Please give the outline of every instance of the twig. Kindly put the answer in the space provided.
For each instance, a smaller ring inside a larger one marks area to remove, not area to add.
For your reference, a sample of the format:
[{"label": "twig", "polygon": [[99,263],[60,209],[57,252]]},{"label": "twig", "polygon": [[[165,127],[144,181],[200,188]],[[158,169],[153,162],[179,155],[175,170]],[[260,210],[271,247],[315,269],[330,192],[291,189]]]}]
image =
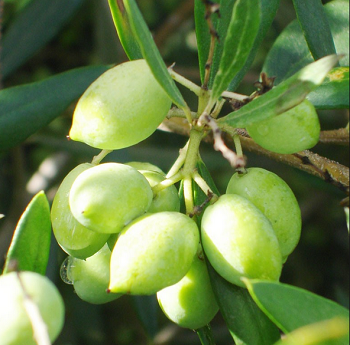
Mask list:
[{"label": "twig", "polygon": [[232,167],[236,169],[239,168],[243,168],[246,164],[244,157],[238,155],[227,147],[222,137],[222,133],[221,130],[214,119],[210,116],[206,114],[205,119],[208,125],[212,130],[213,131],[214,143],[214,148],[216,151],[220,151],[224,157],[228,160]]},{"label": "twig", "polygon": [[331,144],[345,146],[349,146],[349,133],[348,129],[342,128],[342,129],[326,131],[321,132],[320,143],[325,144]]},{"label": "twig", "polygon": [[[318,155],[310,151],[304,151],[299,153],[298,156],[292,155],[281,155],[264,149],[257,144],[250,138],[249,138],[245,130],[236,130],[240,136],[241,143],[244,149],[257,154],[263,155],[269,158],[288,165],[320,178],[323,180],[328,182],[337,187],[344,192],[349,193],[349,168],[339,163]],[[166,120],[164,126],[166,126],[167,130],[185,136],[189,136],[190,130],[188,125],[184,125],[177,121],[179,119],[173,119],[169,120]],[[209,143],[213,143],[214,139],[213,136],[207,135],[204,140]],[[305,162],[308,158],[308,164],[305,164],[302,157],[305,157]],[[230,137],[226,140],[233,140]]]},{"label": "twig", "polygon": [[205,76],[203,85],[203,89],[207,89],[209,84],[211,68],[215,51],[215,46],[217,39],[219,42],[220,38],[214,26],[212,19],[212,14],[216,13],[220,16],[220,5],[211,1],[207,0],[202,0],[206,8],[206,18],[209,28],[211,37],[211,41],[210,46],[208,59],[205,68]]},{"label": "twig", "polygon": [[173,65],[168,68],[168,70],[171,76],[175,81],[184,86],[195,94],[195,95],[200,96],[201,92],[201,87],[197,85],[191,81],[187,79],[181,75],[175,72],[173,69],[175,65],[174,63]]}]

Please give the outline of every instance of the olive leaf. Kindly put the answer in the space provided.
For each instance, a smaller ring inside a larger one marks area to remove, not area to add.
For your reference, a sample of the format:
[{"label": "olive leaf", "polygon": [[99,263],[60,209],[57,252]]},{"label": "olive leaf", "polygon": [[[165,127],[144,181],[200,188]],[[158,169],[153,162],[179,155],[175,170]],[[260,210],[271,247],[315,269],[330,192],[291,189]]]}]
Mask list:
[{"label": "olive leaf", "polygon": [[331,55],[309,65],[290,78],[280,84],[270,91],[244,106],[240,110],[230,113],[225,117],[218,120],[218,124],[239,128],[244,128],[252,124],[274,117],[287,111],[301,103],[311,91],[315,90],[321,84],[329,72],[340,59],[335,55]]},{"label": "olive leaf", "polygon": [[228,29],[220,62],[219,70],[215,77],[211,98],[212,101],[216,101],[227,88],[232,80],[236,75],[244,66],[248,58],[257,36],[260,25],[260,19],[261,11],[260,2],[258,3],[254,0],[237,0],[234,6],[231,21]]},{"label": "olive leaf", "polygon": [[[349,311],[335,302],[314,294],[308,291],[290,285],[273,282],[246,279],[245,282],[249,292],[254,300],[264,312],[283,332],[288,333],[305,326],[338,317],[349,320]],[[336,343],[342,345],[349,344],[342,341]]]},{"label": "olive leaf", "polygon": [[314,106],[318,109],[349,109],[349,67],[339,67],[334,69],[329,73],[321,86],[307,96],[307,99],[312,102]]},{"label": "olive leaf", "polygon": [[[311,54],[299,23],[296,19],[287,27],[277,39],[265,60],[263,71],[269,75],[276,77],[275,83],[276,85],[288,78],[304,67],[313,62],[313,57]],[[349,1],[340,0],[338,1],[333,1],[325,5],[324,8],[331,30],[336,50],[339,55],[344,54],[340,60],[340,66],[345,67],[349,67]],[[303,1],[306,3],[309,1]]]},{"label": "olive leaf", "polygon": [[47,265],[49,256],[51,237],[51,229],[50,208],[49,203],[44,192],[40,191],[31,201],[22,215],[15,230],[13,237],[6,259],[3,273],[6,274],[11,270],[11,263],[15,262],[17,266],[16,269],[23,271],[33,271],[45,275]]},{"label": "olive leaf", "polygon": [[106,66],[95,66],[93,67],[86,67],[73,70],[60,74],[54,76],[39,82],[4,89],[0,91],[0,126],[1,130],[0,143],[0,151],[6,150],[19,144],[40,129],[47,125],[58,116],[74,101],[79,98],[89,85],[104,72],[109,68]]},{"label": "olive leaf", "polygon": [[123,48],[130,60],[134,60],[142,58],[142,54],[138,43],[135,37],[132,32],[130,22],[125,9],[123,1],[115,0],[108,0],[111,12],[116,29],[121,43]]},{"label": "olive leaf", "polygon": [[297,14],[298,20],[300,24],[310,51],[315,60],[316,60],[329,55],[336,54],[335,46],[331,30],[326,13],[325,14],[323,3],[319,0],[293,0],[294,6]]},{"label": "olive leaf", "polygon": [[30,2],[17,16],[7,30],[2,40],[1,63],[2,78],[6,78],[31,57],[42,47],[50,41],[62,28],[82,4],[85,0],[63,0],[59,1],[45,0],[36,0]]},{"label": "olive leaf", "polygon": [[156,45],[145,21],[135,1],[136,0],[119,0],[124,3],[124,4],[133,33],[139,45],[143,57],[149,65],[156,79],[176,105],[180,108],[187,108],[187,105],[175,83],[171,77],[165,64]]}]

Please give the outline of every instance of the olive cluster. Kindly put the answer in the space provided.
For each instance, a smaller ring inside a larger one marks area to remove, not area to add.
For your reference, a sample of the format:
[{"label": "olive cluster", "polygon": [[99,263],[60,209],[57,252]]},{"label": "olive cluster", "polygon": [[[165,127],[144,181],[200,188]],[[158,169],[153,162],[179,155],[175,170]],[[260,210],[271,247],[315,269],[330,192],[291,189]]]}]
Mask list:
[{"label": "olive cluster", "polygon": [[[165,173],[150,163],[133,163],[124,164],[114,163],[92,164],[86,163],[78,166],[69,173],[60,186],[54,199],[51,211],[53,230],[58,243],[69,256],[63,265],[64,280],[73,284],[76,292],[80,298],[91,303],[107,303],[125,294],[140,295],[157,295],[160,306],[169,319],[186,328],[197,329],[209,323],[219,310],[211,285],[206,263],[206,258],[217,272],[231,283],[244,287],[243,278],[278,280],[281,274],[282,266],[299,241],[301,228],[301,216],[299,206],[293,193],[286,183],[275,174],[259,168],[252,168],[233,175],[225,194],[206,208],[200,222],[180,212],[180,201],[178,191],[174,184],[165,184],[163,188],[158,188],[166,179]],[[138,60],[119,65],[105,73],[92,84],[79,101],[74,114],[70,137],[94,147],[106,150],[114,150],[134,145],[152,134],[168,113],[172,102],[161,88],[144,60]],[[253,135],[254,127],[248,130]]]}]

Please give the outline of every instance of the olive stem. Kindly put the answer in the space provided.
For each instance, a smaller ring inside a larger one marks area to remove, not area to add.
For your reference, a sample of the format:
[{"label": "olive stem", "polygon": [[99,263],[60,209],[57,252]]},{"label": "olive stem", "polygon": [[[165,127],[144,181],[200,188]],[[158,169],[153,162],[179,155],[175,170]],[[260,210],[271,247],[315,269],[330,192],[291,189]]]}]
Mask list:
[{"label": "olive stem", "polygon": [[179,156],[166,176],[166,178],[169,178],[173,176],[177,173],[179,172],[179,171],[183,166],[185,162],[187,154],[189,144],[189,140],[186,145],[180,151],[180,152]]},{"label": "olive stem", "polygon": [[207,196],[211,194],[213,195],[216,200],[217,196],[216,194],[215,194],[207,183],[198,172],[199,171],[195,171],[192,176],[192,177],[195,182],[200,188]]},{"label": "olive stem", "polygon": [[201,87],[189,80],[181,75],[177,73],[173,70],[174,65],[172,65],[172,66],[168,68],[168,70],[171,76],[174,80],[188,89],[198,96],[200,96],[201,92]]},{"label": "olive stem", "polygon": [[91,163],[91,164],[95,165],[99,165],[102,160],[110,153],[114,151],[112,150],[102,150],[98,155],[94,157]]},{"label": "olive stem", "polygon": [[153,187],[152,188],[153,193],[156,194],[165,189],[175,184],[181,180],[183,179],[183,175],[182,171],[179,171],[178,173],[171,177],[166,179]]},{"label": "olive stem", "polygon": [[245,95],[240,94],[228,91],[226,91],[222,93],[222,97],[227,98],[234,100],[241,101],[246,101],[249,97]]},{"label": "olive stem", "polygon": [[19,272],[17,272],[17,276],[22,290],[24,295],[23,301],[23,305],[32,325],[35,342],[39,345],[51,345],[46,325],[43,320],[38,307],[30,297],[26,290],[22,280]]},{"label": "olive stem", "polygon": [[203,132],[197,131],[196,129],[192,129],[190,135],[190,139],[187,153],[185,162],[184,167],[183,173],[185,177],[192,176],[193,171],[195,170],[199,155],[199,149],[201,142],[203,138]]},{"label": "olive stem", "polygon": [[[185,112],[181,109],[177,108],[173,108],[168,112],[167,117],[169,119],[170,119],[174,117],[183,118],[187,118]],[[197,117],[197,113],[193,112],[191,112],[192,119],[195,119]]]},{"label": "olive stem", "polygon": [[187,215],[193,214],[194,210],[194,205],[193,186],[192,176],[186,176],[184,180],[184,198],[185,202],[186,210]]}]

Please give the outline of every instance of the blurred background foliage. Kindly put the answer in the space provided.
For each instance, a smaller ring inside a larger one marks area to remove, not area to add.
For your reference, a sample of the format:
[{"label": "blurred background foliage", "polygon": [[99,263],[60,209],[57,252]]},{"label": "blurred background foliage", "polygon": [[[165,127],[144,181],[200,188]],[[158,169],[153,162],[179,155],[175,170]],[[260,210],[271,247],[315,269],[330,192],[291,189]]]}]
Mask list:
[{"label": "blurred background foliage", "polygon": [[[297,195],[303,214],[303,232],[300,244],[285,265],[282,281],[311,291],[336,301],[345,306],[349,306],[349,265],[348,261],[349,243],[344,211],[340,204],[345,195],[335,187],[307,174],[255,154],[247,153],[249,166],[258,166],[271,170],[286,180]],[[43,188],[51,201],[59,184],[67,173],[80,163],[90,161],[97,151],[82,144],[67,141],[74,104],[67,111],[45,128],[32,136],[21,145],[0,154],[0,213],[5,214],[5,218],[0,220],[0,266],[4,264],[4,258],[19,216],[33,195]],[[64,330],[55,345],[105,345],[150,344],[146,331],[133,307],[140,302],[146,305],[146,329],[155,337],[154,344],[198,344],[196,334],[170,324],[155,305],[154,298],[139,300],[126,297],[104,306],[93,306],[79,300],[72,287],[64,284],[59,277],[60,266],[66,256],[53,240],[48,275],[59,287],[65,299],[67,311],[67,316]],[[127,60],[118,40],[110,14],[107,0],[79,0],[73,14],[65,19],[53,37],[20,66],[2,80],[2,88],[29,83],[75,68],[90,65],[116,64]],[[138,0],[139,5],[167,64],[176,63],[175,71],[200,84],[194,27],[192,0]],[[149,161],[166,171],[177,157],[179,148],[185,144],[186,138],[178,135],[157,131],[152,137],[134,147],[115,152],[108,156],[109,161],[123,162],[132,161]],[[265,58],[274,41],[282,31],[295,17],[292,0],[282,0],[278,14],[259,52],[252,68],[245,78],[238,92],[249,94],[254,91],[253,83],[258,79]],[[210,145],[204,144],[201,150],[201,154],[219,188],[223,193],[233,172],[229,165]],[[3,4],[2,21],[3,40],[12,24],[32,0],[5,0]],[[349,120],[347,111],[324,111],[319,113],[323,129],[334,129],[345,127]],[[314,150],[322,155],[349,166],[348,147],[319,145]],[[217,345],[232,344],[232,340],[219,315],[212,324]],[[190,106],[196,109],[196,100],[187,90],[181,89]],[[63,7],[55,16],[64,16]],[[38,24],[34,21],[28,25],[33,28]],[[155,314],[158,318],[148,317]]]}]

